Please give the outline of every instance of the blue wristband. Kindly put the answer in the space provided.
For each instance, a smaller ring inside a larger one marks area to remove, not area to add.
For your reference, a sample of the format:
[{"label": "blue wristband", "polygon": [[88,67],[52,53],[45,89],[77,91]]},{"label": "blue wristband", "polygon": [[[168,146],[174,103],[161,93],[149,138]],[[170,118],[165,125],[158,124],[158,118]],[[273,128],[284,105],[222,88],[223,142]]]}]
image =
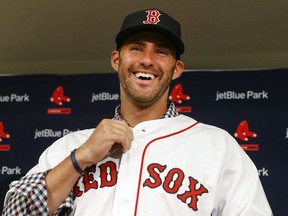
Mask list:
[{"label": "blue wristband", "polygon": [[76,149],[75,149],[71,152],[70,156],[72,163],[74,167],[79,174],[81,174],[85,171],[83,170],[82,170],[78,163],[76,159],[75,154]]}]

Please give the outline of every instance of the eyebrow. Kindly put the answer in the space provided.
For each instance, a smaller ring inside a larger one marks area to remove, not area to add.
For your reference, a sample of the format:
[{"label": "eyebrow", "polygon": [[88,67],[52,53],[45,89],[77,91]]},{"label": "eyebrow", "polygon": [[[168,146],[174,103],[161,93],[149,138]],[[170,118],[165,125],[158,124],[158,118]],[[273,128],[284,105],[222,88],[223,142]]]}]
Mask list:
[{"label": "eyebrow", "polygon": [[[152,42],[155,43],[157,47],[162,48],[170,49],[172,52],[174,49],[174,47],[170,42],[166,41],[160,41],[156,42]],[[127,44],[137,44],[143,46],[145,45],[145,40],[141,40],[136,38],[131,38],[127,40]]]}]

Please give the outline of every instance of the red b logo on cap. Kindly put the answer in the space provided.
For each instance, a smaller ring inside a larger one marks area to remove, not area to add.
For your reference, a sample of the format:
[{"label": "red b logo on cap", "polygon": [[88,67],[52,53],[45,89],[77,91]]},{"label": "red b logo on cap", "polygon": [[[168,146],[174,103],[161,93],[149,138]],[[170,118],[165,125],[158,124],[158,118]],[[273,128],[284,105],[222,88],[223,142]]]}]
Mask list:
[{"label": "red b logo on cap", "polygon": [[160,13],[158,10],[149,10],[145,11],[147,12],[147,20],[142,22],[145,24],[156,24],[161,21],[160,20],[159,18],[161,14]]}]

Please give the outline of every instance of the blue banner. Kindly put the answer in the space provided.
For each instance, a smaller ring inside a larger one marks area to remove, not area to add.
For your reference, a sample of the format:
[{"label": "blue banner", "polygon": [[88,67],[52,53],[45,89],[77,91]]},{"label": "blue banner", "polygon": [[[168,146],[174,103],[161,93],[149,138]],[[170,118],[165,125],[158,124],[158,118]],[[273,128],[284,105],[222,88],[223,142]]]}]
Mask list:
[{"label": "blue banner", "polygon": [[[169,98],[175,102],[178,111],[204,123],[215,125],[228,131],[238,142],[254,162],[256,166],[270,205],[275,215],[288,215],[288,191],[285,186],[288,181],[287,167],[288,161],[288,117],[287,113],[288,107],[287,99],[288,93],[288,69],[275,69],[273,70],[220,71],[187,71],[178,79],[172,82]],[[0,76],[0,211],[2,211],[4,197],[10,182],[17,179],[26,174],[29,169],[36,164],[39,156],[52,142],[68,133],[87,128],[93,128],[104,118],[112,118],[116,107],[120,102],[118,77],[116,73],[109,74],[53,75]]]}]

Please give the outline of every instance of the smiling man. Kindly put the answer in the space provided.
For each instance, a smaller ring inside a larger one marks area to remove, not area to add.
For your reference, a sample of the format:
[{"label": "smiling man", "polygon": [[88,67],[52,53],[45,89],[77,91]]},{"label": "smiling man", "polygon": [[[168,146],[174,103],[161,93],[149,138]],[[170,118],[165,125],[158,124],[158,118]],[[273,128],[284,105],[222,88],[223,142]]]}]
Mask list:
[{"label": "smiling man", "polygon": [[176,59],[176,54],[172,43],[162,35],[156,32],[140,32],[126,39],[119,50],[112,52],[112,66],[119,73],[121,102],[120,112],[130,126],[134,126],[145,120],[150,120],[160,118],[167,109],[167,100],[169,92],[169,87],[171,80],[179,77],[184,69],[184,65],[182,61]]},{"label": "smiling man", "polygon": [[127,216],[178,215],[209,216],[231,216],[272,215],[256,169],[253,163],[232,137],[225,131],[219,128],[201,123],[187,116],[178,113],[173,103],[167,99],[171,80],[179,78],[184,69],[184,63],[179,59],[184,50],[179,22],[158,9],[146,9],[131,14],[126,17],[116,38],[117,49],[111,53],[111,65],[119,75],[121,104],[115,108],[114,119],[103,119],[96,128],[71,133],[59,139],[43,152],[37,165],[30,170],[24,177],[11,183],[4,204],[3,216],[18,215],[38,215]]}]

